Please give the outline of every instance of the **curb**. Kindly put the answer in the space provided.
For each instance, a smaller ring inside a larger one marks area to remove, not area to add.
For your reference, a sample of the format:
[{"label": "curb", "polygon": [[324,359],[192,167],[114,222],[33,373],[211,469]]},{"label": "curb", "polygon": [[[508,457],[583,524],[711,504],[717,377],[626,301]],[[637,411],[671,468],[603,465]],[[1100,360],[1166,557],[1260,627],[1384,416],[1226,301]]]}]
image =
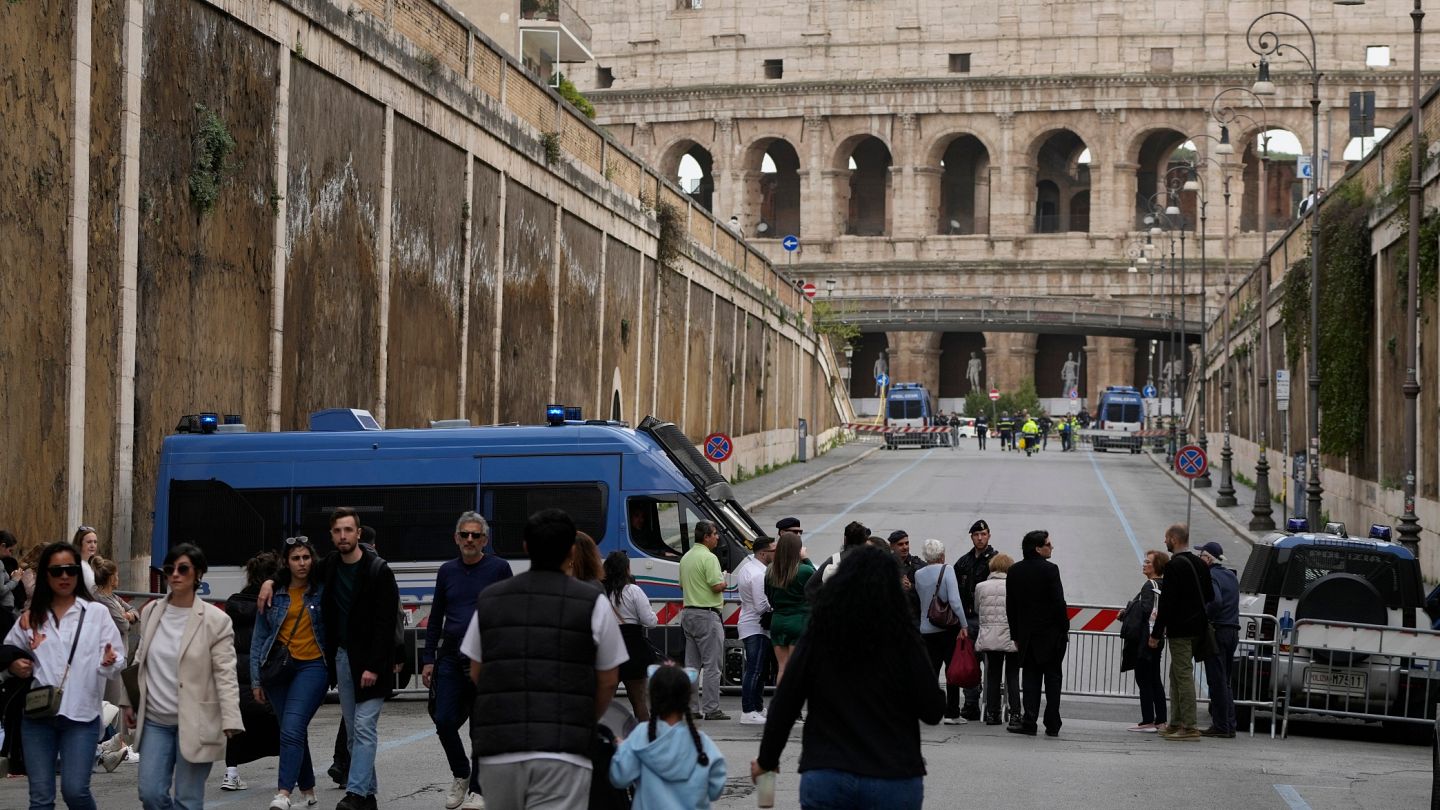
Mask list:
[{"label": "curb", "polygon": [[827,469],[811,475],[785,487],[778,491],[754,500],[747,505],[747,510],[756,510],[772,502],[801,490],[836,472],[849,468],[879,451],[882,447],[876,446],[852,459]]},{"label": "curb", "polygon": [[[1245,542],[1253,547],[1257,543],[1256,532],[1250,529],[1247,524],[1241,522],[1225,512],[1221,508],[1201,495],[1194,495],[1196,501],[1202,504],[1206,509],[1240,537]],[[1182,488],[1187,488],[1187,481],[1183,479],[1166,464],[1152,453],[1144,453],[1147,457],[1173,481]]]}]

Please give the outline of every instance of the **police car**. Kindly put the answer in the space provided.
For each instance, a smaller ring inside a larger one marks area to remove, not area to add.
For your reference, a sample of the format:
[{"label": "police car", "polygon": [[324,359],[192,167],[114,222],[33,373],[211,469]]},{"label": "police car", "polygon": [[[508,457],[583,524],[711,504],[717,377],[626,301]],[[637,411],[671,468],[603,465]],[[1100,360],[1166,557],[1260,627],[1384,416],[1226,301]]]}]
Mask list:
[{"label": "police car", "polygon": [[[1349,537],[1343,524],[1328,523],[1324,532],[1310,532],[1305,518],[1291,518],[1286,532],[1272,535],[1254,546],[1240,581],[1243,639],[1279,642],[1275,647],[1242,644],[1236,663],[1236,698],[1267,701],[1272,692],[1288,699],[1288,710],[1418,719],[1433,718],[1440,685],[1429,658],[1440,658],[1440,638],[1428,635],[1410,635],[1404,652],[1424,658],[1351,651],[1388,649],[1379,642],[1395,644],[1399,637],[1372,628],[1429,628],[1423,612],[1424,593],[1418,560],[1410,550],[1392,541],[1390,526],[1373,525],[1366,539]],[[1370,627],[1300,626],[1298,644],[1315,646],[1291,646],[1297,639],[1295,623],[1305,619]],[[1248,724],[1251,707],[1237,704],[1237,721]],[[1273,616],[1278,620],[1246,618],[1247,614]]]}]

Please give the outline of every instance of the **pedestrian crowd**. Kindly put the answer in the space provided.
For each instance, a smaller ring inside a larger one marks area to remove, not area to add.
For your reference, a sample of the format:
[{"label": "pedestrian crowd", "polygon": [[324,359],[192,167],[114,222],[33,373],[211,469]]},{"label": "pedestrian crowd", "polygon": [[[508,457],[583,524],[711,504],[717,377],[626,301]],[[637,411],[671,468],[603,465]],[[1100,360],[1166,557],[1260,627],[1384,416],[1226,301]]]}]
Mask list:
[{"label": "pedestrian crowd", "polygon": [[[222,791],[247,790],[239,767],[264,757],[279,757],[272,810],[316,806],[317,777],[307,732],[329,689],[339,692],[342,723],[329,776],[346,790],[336,810],[378,808],[376,761],[382,706],[394,691],[404,625],[395,575],[353,509],[338,508],[329,517],[331,553],[322,557],[307,536],[291,537],[245,564],[246,586],[220,609],[201,598],[208,563],[202,549],[186,543],[169,548],[162,568],[168,592],[137,611],[115,594],[116,565],[100,556],[93,528],[15,557],[15,537],[0,531],[0,631],[0,766],[29,777],[30,808],[52,808],[58,790],[69,808],[94,808],[90,774],[136,762],[139,804],[146,809],[202,809],[213,764],[225,762]],[[595,543],[560,509],[532,514],[522,532],[530,569],[515,575],[507,561],[487,551],[490,527],[478,512],[460,514],[453,535],[459,556],[439,566],[420,661],[430,714],[451,776],[445,808],[707,807],[725,786],[726,760],[700,724],[731,719],[719,706],[724,654],[723,597],[728,582],[717,555],[720,527],[700,520],[679,563],[685,667],[661,658],[647,636],[658,620],[623,551],[602,559]],[[921,807],[924,790],[919,724],[1002,724],[1015,735],[1060,735],[1061,676],[1069,639],[1069,616],[1052,534],[1040,529],[1023,535],[1016,558],[994,547],[987,520],[970,525],[970,548],[952,560],[938,538],[913,542],[903,529],[880,538],[858,520],[844,527],[842,549],[815,562],[809,556],[800,519],[787,517],[734,570],[744,655],[740,724],[764,726],[750,773],[765,797],[793,728],[803,723],[799,795],[802,807]],[[1187,528],[1176,524],[1165,532],[1165,549],[1145,553],[1141,590],[1122,612],[1122,670],[1136,672],[1141,720],[1127,730],[1179,741],[1236,736],[1229,670],[1238,642],[1238,582],[1218,542],[1190,549]],[[1193,662],[1202,662],[1210,690],[1210,727],[1197,724]],[[611,703],[623,683],[634,721],[615,723]],[[1161,652],[1170,648],[1169,701],[1161,689]],[[857,701],[856,684],[882,684]],[[772,677],[776,688],[767,709],[764,689]]]}]

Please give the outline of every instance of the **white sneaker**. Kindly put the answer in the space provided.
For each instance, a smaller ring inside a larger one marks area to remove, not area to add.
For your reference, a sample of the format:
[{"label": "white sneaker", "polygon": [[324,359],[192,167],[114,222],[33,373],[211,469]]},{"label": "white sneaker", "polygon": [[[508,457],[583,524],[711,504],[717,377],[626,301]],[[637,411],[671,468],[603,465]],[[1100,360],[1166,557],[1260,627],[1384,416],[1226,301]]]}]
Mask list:
[{"label": "white sneaker", "polygon": [[764,725],[766,721],[765,716],[760,712],[755,711],[751,712],[742,712],[739,723],[745,725]]},{"label": "white sneaker", "polygon": [[311,792],[303,794],[306,806],[314,806],[318,804],[318,799],[315,793],[312,790]]},{"label": "white sneaker", "polygon": [[277,793],[268,806],[269,810],[289,810],[291,806],[290,798],[286,794]]},{"label": "white sneaker", "polygon": [[969,722],[965,718],[956,716],[958,717],[947,717],[943,718],[943,723],[947,725],[964,725]]},{"label": "white sneaker", "polygon": [[126,764],[137,764],[140,759],[140,755],[134,749],[127,746],[125,749],[125,756],[123,762]]},{"label": "white sneaker", "polygon": [[465,800],[460,806],[460,810],[485,810],[486,805],[482,796],[473,792],[468,794]]},{"label": "white sneaker", "polygon": [[454,779],[450,788],[446,796],[445,807],[449,810],[456,810],[467,797],[469,780],[468,777],[460,777]]},{"label": "white sneaker", "polygon": [[248,789],[248,785],[246,785],[237,773],[235,776],[226,775],[222,780],[221,790],[226,791],[242,791]]}]

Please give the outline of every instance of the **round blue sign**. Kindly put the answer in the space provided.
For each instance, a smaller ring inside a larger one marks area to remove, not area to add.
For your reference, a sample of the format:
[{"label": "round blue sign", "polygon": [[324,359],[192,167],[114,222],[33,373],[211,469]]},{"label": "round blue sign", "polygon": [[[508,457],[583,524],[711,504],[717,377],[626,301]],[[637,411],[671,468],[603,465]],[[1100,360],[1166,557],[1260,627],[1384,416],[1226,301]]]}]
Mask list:
[{"label": "round blue sign", "polygon": [[1143,390],[1143,396],[1146,398],[1155,398],[1157,394],[1157,389],[1152,385],[1146,385]]},{"label": "round blue sign", "polygon": [[875,377],[876,383],[883,386],[887,385],[889,380],[888,375],[884,374],[880,374]]},{"label": "round blue sign", "polygon": [[782,240],[782,247],[787,251],[793,252],[797,250],[800,244],[798,237],[791,235],[787,235]]}]

